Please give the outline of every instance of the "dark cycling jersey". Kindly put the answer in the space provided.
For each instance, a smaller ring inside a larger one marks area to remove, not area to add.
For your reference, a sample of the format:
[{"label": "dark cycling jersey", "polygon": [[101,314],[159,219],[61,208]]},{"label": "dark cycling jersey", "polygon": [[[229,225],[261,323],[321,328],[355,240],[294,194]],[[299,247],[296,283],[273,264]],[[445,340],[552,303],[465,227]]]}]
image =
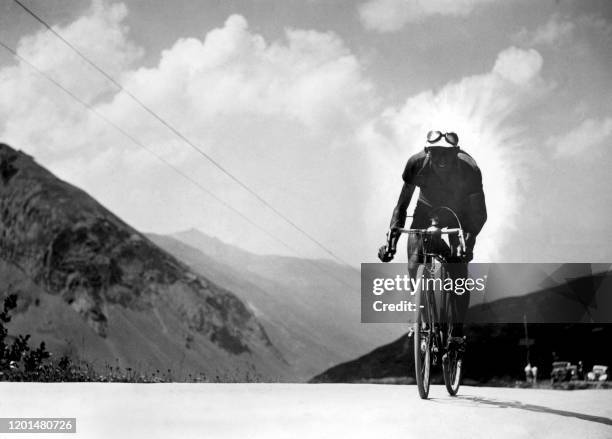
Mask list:
[{"label": "dark cycling jersey", "polygon": [[[426,215],[432,207],[446,206],[452,209],[459,217],[465,231],[475,236],[480,232],[487,218],[482,182],[481,172],[473,158],[464,151],[460,150],[457,154],[457,159],[448,174],[442,177],[434,171],[429,157],[424,150],[410,157],[402,175],[405,184],[414,185],[420,188],[420,195],[414,215],[416,219]],[[402,227],[405,221],[405,212],[410,200],[403,200],[401,196],[390,225]],[[457,227],[456,220],[447,212],[439,210],[438,215],[442,226]]]}]

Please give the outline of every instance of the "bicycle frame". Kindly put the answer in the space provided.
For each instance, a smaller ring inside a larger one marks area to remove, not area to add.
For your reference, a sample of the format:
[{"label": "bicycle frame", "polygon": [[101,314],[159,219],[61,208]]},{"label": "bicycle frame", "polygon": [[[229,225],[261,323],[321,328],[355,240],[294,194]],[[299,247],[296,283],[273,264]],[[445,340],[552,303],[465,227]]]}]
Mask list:
[{"label": "bicycle frame", "polygon": [[[437,301],[435,291],[427,287],[425,291],[421,291],[422,296],[420,299],[425,299],[425,305],[429,323],[432,328],[432,334],[433,336],[431,340],[432,348],[434,354],[433,359],[433,365],[437,365],[440,359],[438,355],[444,351],[444,337],[443,333],[445,320],[443,316],[447,316],[447,303],[449,302],[441,297],[441,305]],[[430,261],[426,261],[423,265],[424,269],[428,271],[427,278],[437,270],[445,270],[442,258],[436,257],[432,257]],[[440,277],[444,279],[445,276]]]},{"label": "bicycle frame", "polygon": [[[417,379],[417,384],[421,398],[426,399],[429,393],[430,373],[431,366],[442,363],[445,384],[448,391],[452,396],[456,395],[459,386],[461,369],[461,361],[455,352],[453,359],[454,364],[450,365],[446,345],[450,336],[452,325],[447,306],[449,305],[450,296],[441,296],[441,306],[438,306],[434,291],[430,291],[429,284],[425,282],[425,290],[421,282],[421,289],[417,295],[418,311],[416,322],[413,328],[415,357],[415,371]],[[440,238],[444,235],[458,235],[460,252],[465,252],[465,240],[462,228],[438,228],[436,221],[432,218],[432,225],[426,229],[399,229],[399,233],[414,234],[419,234],[425,239],[421,240],[421,252],[424,256],[423,268],[418,270],[424,281],[430,277],[446,279],[446,267],[447,261],[445,257],[429,248],[435,239]],[[442,270],[438,275],[437,270]]]}]

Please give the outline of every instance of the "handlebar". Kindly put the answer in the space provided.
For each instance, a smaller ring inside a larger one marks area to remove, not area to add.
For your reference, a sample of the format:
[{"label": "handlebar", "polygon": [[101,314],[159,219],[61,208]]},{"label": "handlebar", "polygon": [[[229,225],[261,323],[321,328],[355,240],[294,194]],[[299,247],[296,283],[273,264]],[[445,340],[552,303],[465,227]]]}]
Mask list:
[{"label": "handlebar", "polygon": [[431,226],[426,229],[411,229],[401,228],[395,229],[401,234],[418,234],[434,236],[435,235],[457,235],[459,239],[459,243],[461,252],[464,253],[466,252],[466,246],[464,232],[462,228],[440,228],[435,226]]},{"label": "handlebar", "polygon": [[411,229],[399,228],[395,230],[397,230],[401,233],[405,233],[407,234],[412,233],[419,234],[417,233],[428,234],[433,234],[437,233],[450,235],[453,234],[463,235],[463,229],[459,228],[443,228],[435,230],[425,229]]}]

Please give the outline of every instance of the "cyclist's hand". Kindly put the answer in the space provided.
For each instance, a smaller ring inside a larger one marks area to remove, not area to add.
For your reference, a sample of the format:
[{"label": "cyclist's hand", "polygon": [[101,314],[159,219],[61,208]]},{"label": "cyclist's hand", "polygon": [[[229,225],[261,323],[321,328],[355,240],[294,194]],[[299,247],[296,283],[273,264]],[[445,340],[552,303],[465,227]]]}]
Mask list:
[{"label": "cyclist's hand", "polygon": [[390,262],[393,258],[396,252],[396,245],[400,235],[399,229],[395,228],[391,228],[387,234],[387,244],[379,249],[378,255],[379,259],[383,262]]},{"label": "cyclist's hand", "polygon": [[383,262],[390,262],[393,258],[396,252],[392,249],[388,249],[388,245],[384,245],[379,248],[378,254],[378,258]]}]

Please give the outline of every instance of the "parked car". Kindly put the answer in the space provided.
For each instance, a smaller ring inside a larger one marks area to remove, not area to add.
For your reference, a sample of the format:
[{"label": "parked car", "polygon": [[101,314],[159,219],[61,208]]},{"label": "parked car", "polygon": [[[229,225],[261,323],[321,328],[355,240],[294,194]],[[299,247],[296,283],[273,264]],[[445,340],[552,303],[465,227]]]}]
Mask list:
[{"label": "parked car", "polygon": [[587,380],[592,381],[606,381],[608,376],[607,374],[608,368],[607,366],[601,365],[594,365],[592,371],[587,373]]},{"label": "parked car", "polygon": [[564,361],[556,361],[552,363],[551,380],[552,383],[565,381],[569,381],[572,376],[571,363]]}]

